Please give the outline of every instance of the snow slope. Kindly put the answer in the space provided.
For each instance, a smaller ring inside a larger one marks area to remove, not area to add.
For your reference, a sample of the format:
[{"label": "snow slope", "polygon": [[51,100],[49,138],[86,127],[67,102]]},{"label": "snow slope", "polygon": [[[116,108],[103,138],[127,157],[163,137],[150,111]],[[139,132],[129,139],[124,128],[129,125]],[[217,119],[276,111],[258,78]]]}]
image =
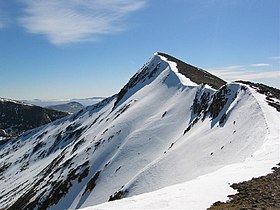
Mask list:
[{"label": "snow slope", "polygon": [[[267,131],[265,137],[261,146],[245,159],[232,164],[228,164],[213,172],[194,178],[189,181],[163,188],[149,193],[145,193],[120,200],[85,208],[83,210],[123,209],[197,209],[206,209],[212,205],[215,201],[226,201],[228,195],[237,193],[229,186],[233,183],[236,183],[267,174],[271,172],[271,167],[280,161],[280,135],[279,114],[275,114],[275,108],[268,106],[263,95],[259,94],[250,87],[251,92],[258,104],[265,121]],[[243,114],[247,112],[242,112],[239,114]]]},{"label": "snow slope", "polygon": [[[56,121],[40,128],[29,131],[18,138],[0,146],[0,179],[4,181],[0,183],[0,208],[17,209],[76,209],[102,204],[92,209],[113,208],[117,205],[121,208],[176,208],[184,206],[190,208],[203,208],[220,199],[225,199],[229,191],[228,182],[250,178],[266,172],[279,161],[279,127],[275,126],[280,117],[275,107],[268,106],[267,97],[245,84],[239,83],[226,84],[218,90],[210,87],[214,84],[224,84],[222,80],[204,71],[192,66],[192,77],[185,78],[182,68],[187,72],[189,65],[180,63],[180,67],[158,52],[132,77],[119,93],[73,115]],[[209,84],[198,84],[194,81],[196,74],[209,78]],[[200,196],[212,194],[199,205]],[[126,197],[130,197],[116,202],[104,203],[109,200],[113,200]],[[269,99],[280,103],[273,95]],[[189,195],[187,202],[181,193]],[[170,191],[174,196],[170,199]],[[211,181],[211,185],[205,185]]]}]

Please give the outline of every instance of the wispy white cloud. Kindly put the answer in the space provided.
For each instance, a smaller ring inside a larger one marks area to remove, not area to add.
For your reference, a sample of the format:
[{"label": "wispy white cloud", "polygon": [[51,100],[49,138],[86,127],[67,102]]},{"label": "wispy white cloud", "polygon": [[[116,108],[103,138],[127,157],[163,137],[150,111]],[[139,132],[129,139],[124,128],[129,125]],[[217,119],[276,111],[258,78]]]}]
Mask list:
[{"label": "wispy white cloud", "polygon": [[229,70],[241,70],[245,68],[245,66],[243,65],[232,65],[228,66],[222,67],[211,68],[215,70],[220,70],[224,71]]},{"label": "wispy white cloud", "polygon": [[2,22],[1,18],[0,21],[0,29],[4,28],[5,26],[4,22]]},{"label": "wispy white cloud", "polygon": [[263,71],[256,71],[254,68],[252,71],[252,67],[267,67],[271,65],[269,64],[251,64],[247,65],[241,65],[229,66],[213,68],[209,68],[208,71],[228,81],[241,80],[248,80],[269,79],[279,79],[280,81],[280,72],[279,70],[275,71],[261,70]]},{"label": "wispy white cloud", "polygon": [[280,71],[267,71],[259,72],[241,71],[229,71],[231,70],[225,71],[217,71],[213,70],[210,72],[228,81],[241,80],[248,80],[267,79],[271,79],[269,78],[276,79],[280,79]]},{"label": "wispy white cloud", "polygon": [[230,71],[237,70],[239,71],[244,70],[248,70],[249,68],[256,67],[266,67],[271,66],[271,64],[263,63],[258,63],[254,64],[240,65],[233,65],[221,67],[209,68],[209,70],[220,71]]},{"label": "wispy white cloud", "polygon": [[252,64],[249,66],[254,67],[265,67],[270,66],[270,64],[262,63],[258,63],[256,64]]},{"label": "wispy white cloud", "polygon": [[129,14],[142,8],[145,6],[145,0],[68,0],[22,0],[25,6],[24,14],[20,19],[20,23],[29,33],[41,34],[47,37],[48,40],[52,43],[58,45],[75,42],[95,40],[101,35],[107,34],[111,34],[125,30],[123,22],[124,18]]},{"label": "wispy white cloud", "polygon": [[280,60],[280,56],[274,56],[272,57],[269,58],[275,60]]},{"label": "wispy white cloud", "polygon": [[280,63],[280,56],[272,56],[274,57],[270,57],[270,59],[276,61],[278,63]]},{"label": "wispy white cloud", "polygon": [[7,25],[7,21],[2,7],[1,6],[3,5],[0,4],[0,29],[5,28]]}]

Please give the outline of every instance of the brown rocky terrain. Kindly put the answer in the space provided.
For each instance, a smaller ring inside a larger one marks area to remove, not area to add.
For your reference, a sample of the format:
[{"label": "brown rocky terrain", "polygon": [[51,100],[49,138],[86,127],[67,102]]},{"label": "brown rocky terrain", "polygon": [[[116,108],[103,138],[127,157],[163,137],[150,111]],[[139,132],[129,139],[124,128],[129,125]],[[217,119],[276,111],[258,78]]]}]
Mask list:
[{"label": "brown rocky terrain", "polygon": [[280,208],[280,162],[278,166],[273,168],[273,172],[265,176],[263,176],[239,183],[232,184],[231,187],[234,189],[238,190],[238,193],[234,195],[229,195],[230,200],[227,202],[221,202],[219,201],[213,204],[208,210],[245,210],[249,209],[256,210],[279,210]]}]

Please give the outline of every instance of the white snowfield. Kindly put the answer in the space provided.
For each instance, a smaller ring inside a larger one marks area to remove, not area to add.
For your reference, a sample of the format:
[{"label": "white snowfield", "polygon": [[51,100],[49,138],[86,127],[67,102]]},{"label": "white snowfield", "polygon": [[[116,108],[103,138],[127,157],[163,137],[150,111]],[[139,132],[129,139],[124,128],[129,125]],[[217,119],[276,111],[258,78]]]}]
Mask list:
[{"label": "white snowfield", "polygon": [[[5,163],[12,163],[0,177],[0,208],[11,206],[21,197],[31,192],[36,192],[25,205],[34,201],[36,208],[40,209],[44,201],[53,202],[47,209],[81,209],[85,210],[98,209],[208,209],[214,202],[227,200],[227,195],[235,193],[230,184],[268,174],[275,165],[280,162],[280,115],[275,108],[267,104],[266,97],[247,85],[236,83],[231,83],[218,90],[214,89],[207,85],[197,85],[179,72],[174,63],[156,53],[137,73],[120,93],[75,115],[57,121],[27,133],[11,143],[0,146],[0,167]],[[67,186],[67,191],[56,203],[49,197],[58,197],[66,188],[59,188],[60,185]],[[120,200],[107,202],[119,197],[124,197]],[[200,107],[200,112],[195,112],[195,107]]]}]

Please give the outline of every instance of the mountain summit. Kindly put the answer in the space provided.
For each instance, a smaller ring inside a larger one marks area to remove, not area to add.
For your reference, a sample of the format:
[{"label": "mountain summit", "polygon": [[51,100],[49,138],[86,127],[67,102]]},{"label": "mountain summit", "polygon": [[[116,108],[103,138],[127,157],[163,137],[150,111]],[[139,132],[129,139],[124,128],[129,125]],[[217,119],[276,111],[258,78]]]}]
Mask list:
[{"label": "mountain summit", "polygon": [[[236,82],[226,84],[223,80],[205,71],[185,63],[166,54],[156,53],[128,82],[119,92],[95,105],[86,108],[75,114],[58,120],[42,127],[28,131],[19,137],[11,140],[0,146],[0,208],[11,209],[76,209],[105,203],[101,205],[113,205],[105,202],[146,193],[157,196],[166,189],[172,189],[173,194],[180,195],[180,190],[186,194],[184,208],[192,209],[205,209],[219,199],[225,199],[229,190],[228,182],[243,181],[269,172],[271,167],[279,163],[279,128],[276,124],[280,121],[278,90],[252,83]],[[168,208],[178,208],[176,198],[170,194],[167,202],[172,201]],[[162,203],[157,203],[157,207],[161,208]],[[152,208],[151,203],[144,208]],[[210,188],[207,183],[211,183]]]},{"label": "mountain summit", "polygon": [[199,68],[195,67],[180,60],[174,57],[164,53],[158,52],[157,51],[156,55],[162,56],[168,60],[176,63],[176,67],[179,73],[190,79],[193,82],[197,84],[207,84],[216,89],[217,89],[226,84],[226,82],[218,77],[213,75],[206,71]]},{"label": "mountain summit", "polygon": [[[150,59],[150,61],[143,66],[129,81],[121,90],[117,95],[117,101],[114,103],[117,104],[121,100],[128,91],[128,90],[133,88],[136,90],[140,89],[149,83],[164,71],[170,71],[166,78],[170,76],[175,76],[178,80],[177,82],[182,84],[186,86],[196,86],[202,84],[206,84],[216,89],[220,88],[221,86],[226,84],[225,81],[213,75],[206,71],[199,68],[195,67],[167,54],[159,52],[156,52]],[[133,87],[138,85],[138,89]],[[142,85],[137,84],[142,83]],[[175,78],[174,82],[176,82]]]}]

